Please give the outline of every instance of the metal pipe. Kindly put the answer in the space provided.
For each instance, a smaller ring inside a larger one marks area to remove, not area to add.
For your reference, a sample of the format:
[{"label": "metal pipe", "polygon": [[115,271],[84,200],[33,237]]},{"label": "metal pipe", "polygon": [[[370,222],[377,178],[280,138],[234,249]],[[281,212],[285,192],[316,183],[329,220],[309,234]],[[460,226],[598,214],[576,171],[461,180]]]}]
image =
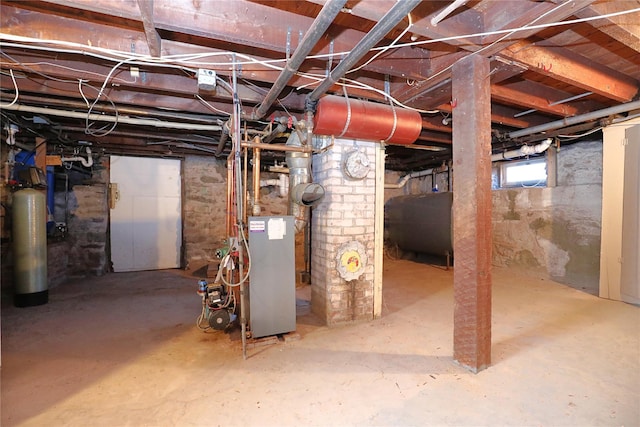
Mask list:
[{"label": "metal pipe", "polygon": [[[161,111],[157,110],[153,111],[144,108],[118,105],[117,109],[119,114],[150,117],[160,117],[174,120],[178,119],[182,119],[190,121],[205,123],[211,123],[213,115],[185,113],[174,111]],[[80,101],[64,100],[51,98],[46,98],[46,104],[50,106],[59,106],[77,109],[87,109],[86,102]],[[102,103],[97,103],[93,108],[94,111],[100,111],[111,112],[114,108],[110,104]],[[42,102],[44,97],[26,95],[20,94],[20,101],[27,101]]]},{"label": "metal pipe", "polygon": [[253,189],[254,195],[253,208],[253,212],[252,210],[254,216],[259,216],[261,211],[259,202],[260,194],[260,171],[261,161],[260,156],[261,152],[260,148],[254,148],[253,153]]},{"label": "metal pipe", "polygon": [[226,225],[226,235],[231,236],[233,226],[232,225],[233,199],[233,186],[232,188],[234,182],[233,177],[233,165],[231,153],[227,159],[227,186],[226,209],[227,218]]},{"label": "metal pipe", "polygon": [[284,68],[258,108],[253,112],[253,119],[257,120],[262,118],[267,112],[280,93],[292,77],[296,72],[328,28],[345,4],[347,0],[329,0],[323,7],[316,18],[307,31],[300,43]]},{"label": "metal pipe", "polygon": [[80,112],[61,110],[48,108],[28,106],[20,104],[2,107],[5,109],[14,111],[27,112],[61,117],[85,119],[95,121],[99,121],[115,123],[121,123],[137,125],[153,126],[154,127],[192,130],[215,131],[220,131],[222,127],[218,125],[206,125],[187,123],[170,122],[166,121],[133,118],[125,116],[114,116],[98,114],[93,113],[89,114]]},{"label": "metal pipe", "polygon": [[281,121],[277,121],[277,125],[276,126],[268,135],[263,138],[263,142],[265,143],[269,143],[279,134],[285,131],[286,127]]},{"label": "metal pipe", "polygon": [[267,150],[289,152],[294,152],[309,153],[313,151],[312,147],[308,146],[288,146],[281,144],[266,144],[259,142],[255,142],[260,140],[260,137],[255,137],[253,142],[242,142],[242,147],[251,148],[259,148]]},{"label": "metal pipe", "polygon": [[548,104],[550,106],[558,105],[561,104],[579,99],[593,94],[593,92],[586,92],[581,94],[570,97],[553,102]]},{"label": "metal pipe", "polygon": [[246,223],[248,218],[247,200],[248,196],[247,192],[248,186],[248,149],[244,148],[243,151],[243,187],[246,191],[243,191],[243,212],[245,213],[243,217],[243,222]]},{"label": "metal pipe", "polygon": [[358,43],[351,51],[310,94],[307,99],[312,103],[318,100],[335,82],[341,78],[385,36],[407,15],[416,7],[421,3],[421,0],[405,0],[395,3],[392,7],[380,20]]},{"label": "metal pipe", "polygon": [[470,0],[456,0],[450,4],[444,9],[431,19],[431,25],[435,27],[441,21],[450,14],[456,9],[467,3]]},{"label": "metal pipe", "polygon": [[517,138],[537,133],[540,133],[588,121],[597,119],[611,115],[625,113],[636,109],[640,109],[640,100],[634,101],[603,109],[587,113],[580,115],[562,119],[545,124],[532,127],[508,133],[508,138]]},{"label": "metal pipe", "polygon": [[229,134],[229,130],[228,126],[230,121],[226,121],[222,127],[221,135],[216,150],[214,154],[217,157],[221,155],[223,151],[227,141]]}]

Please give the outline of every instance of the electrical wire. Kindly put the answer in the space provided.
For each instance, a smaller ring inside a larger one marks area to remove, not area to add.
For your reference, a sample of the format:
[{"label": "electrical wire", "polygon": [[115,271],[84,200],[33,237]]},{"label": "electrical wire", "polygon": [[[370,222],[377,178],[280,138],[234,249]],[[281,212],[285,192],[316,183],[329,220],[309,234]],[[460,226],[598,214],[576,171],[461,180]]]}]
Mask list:
[{"label": "electrical wire", "polygon": [[558,135],[559,138],[563,138],[568,140],[580,138],[592,134],[601,130],[602,130],[602,127],[597,127],[581,134],[575,135]]},{"label": "electrical wire", "polygon": [[410,12],[407,16],[409,22],[408,25],[398,37],[392,41],[389,45],[385,46],[381,49],[367,61],[361,65],[346,72],[346,74],[352,73],[358,71],[368,65],[384,53],[394,47],[395,43],[399,41],[409,30],[413,25],[413,24]]},{"label": "electrical wire", "polygon": [[80,79],[79,80],[79,84],[80,92],[88,107],[88,109],[85,121],[85,134],[87,134],[96,137],[104,137],[111,133],[118,126],[119,113],[117,107],[108,95],[102,94],[111,105],[113,107],[115,119],[112,124],[103,126],[97,129],[92,129],[96,122],[94,121],[90,121],[91,114],[97,103],[101,95],[100,92],[94,102],[90,104],[89,103],[82,90],[82,84],[97,91],[98,89]]},{"label": "electrical wire", "polygon": [[[229,67],[229,62],[216,62],[196,61],[205,58],[232,55],[234,67],[238,65],[259,65],[280,71],[285,67],[274,65],[279,63],[286,64],[286,58],[267,60],[259,60],[248,55],[230,52],[208,52],[196,54],[183,54],[157,58],[146,55],[128,53],[61,40],[39,39],[0,33],[0,39],[13,41],[13,43],[0,40],[0,46],[14,47],[26,49],[44,50],[54,52],[80,54],[117,62],[105,77],[96,99],[89,108],[90,113],[103,94],[110,80],[115,80],[114,73],[124,64],[164,67],[178,69],[195,75],[196,71],[189,66]],[[548,11],[535,19],[531,23],[521,27],[411,42],[395,44],[412,26],[411,15],[409,15],[409,26],[391,44],[371,49],[380,52],[364,64],[347,72],[354,72],[369,64],[381,54],[392,49],[480,37],[503,34],[504,36],[467,56],[478,54],[517,32],[534,30],[580,23],[640,12],[639,8],[571,20],[533,25],[534,23],[568,3],[565,2]],[[346,87],[355,87],[382,94],[397,105],[424,113],[437,113],[438,111],[421,110],[404,105],[381,90],[360,82],[344,79]],[[346,55],[350,51],[309,56],[308,59],[331,58],[335,56]],[[298,72],[299,77],[315,80],[311,85],[325,78],[311,74]],[[453,64],[422,81],[424,84],[452,68]],[[27,44],[23,43],[54,44],[65,48]],[[32,71],[51,79],[63,81],[33,70]],[[296,89],[299,90],[310,85],[302,85]],[[0,51],[2,55],[12,59],[9,55]],[[11,72],[16,90],[15,76]],[[17,92],[16,97],[10,105],[16,104]],[[236,56],[244,60],[238,62]],[[65,68],[70,68],[59,65],[53,65]]]},{"label": "electrical wire", "polygon": [[[474,51],[467,55],[459,59],[452,64],[444,68],[426,79],[419,82],[422,83],[430,81],[448,71],[452,69],[455,65],[461,61],[478,54],[488,49],[519,31],[529,30],[535,28],[532,24],[552,13],[558,10],[563,6],[567,4],[567,2],[558,5],[532,20],[530,23],[516,29],[506,30],[499,30],[490,32],[481,36],[504,34],[504,35],[488,45],[484,46],[476,51]],[[476,35],[472,35],[471,37],[476,37]]]},{"label": "electrical wire", "polygon": [[7,108],[12,106],[18,101],[19,95],[19,89],[14,76],[13,69],[9,69],[12,81],[14,85],[15,93],[14,99],[8,104],[4,104],[0,103],[0,108]]},{"label": "electrical wire", "polygon": [[[171,66],[171,62],[182,62],[191,65],[204,65],[224,67],[228,67],[230,62],[213,63],[209,62],[194,62],[195,59],[217,56],[228,56],[234,54],[247,61],[233,61],[238,65],[258,64],[268,66],[278,63],[286,63],[286,58],[267,60],[258,60],[247,55],[230,52],[207,52],[196,54],[184,54],[165,56],[161,58],[152,57],[147,55],[127,53],[114,50],[59,40],[33,38],[4,33],[0,33],[0,38],[16,42],[54,44],[82,50],[71,51],[66,49],[47,48],[47,50],[69,53],[78,53],[86,55],[92,55],[113,61],[115,59],[104,55],[110,55],[123,58],[128,63],[135,60],[142,61],[139,65],[146,65],[150,64]],[[500,30],[496,30],[410,42],[393,45],[392,48],[400,48],[472,38],[503,34],[511,34],[519,31],[543,29],[553,27],[575,24],[640,12],[640,7],[627,10],[609,13],[596,16],[543,24],[532,25]],[[314,55],[306,57],[310,59],[318,59],[329,58],[348,54],[348,51]],[[0,46],[4,45],[25,48],[39,48],[39,46],[17,45],[0,41]],[[389,50],[390,46],[373,47],[372,51]],[[547,12],[532,22],[534,22],[551,12]],[[179,65],[173,65],[174,68],[184,68]],[[280,71],[283,67],[272,66]],[[565,2],[555,8],[560,7],[570,2]],[[91,52],[92,51],[98,52],[102,55]],[[195,70],[190,70],[195,74]]]},{"label": "electrical wire", "polygon": [[219,113],[229,116],[232,114],[222,110],[221,110],[215,107],[205,100],[198,94],[195,94],[195,97],[202,103],[213,111]]}]

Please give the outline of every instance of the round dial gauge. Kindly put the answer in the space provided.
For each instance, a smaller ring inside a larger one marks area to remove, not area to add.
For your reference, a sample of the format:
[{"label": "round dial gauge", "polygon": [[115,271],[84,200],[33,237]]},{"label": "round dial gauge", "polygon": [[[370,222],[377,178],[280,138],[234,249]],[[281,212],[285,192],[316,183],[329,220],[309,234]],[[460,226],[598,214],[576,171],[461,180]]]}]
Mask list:
[{"label": "round dial gauge", "polygon": [[365,178],[370,170],[370,163],[368,158],[364,152],[358,150],[354,150],[346,154],[344,159],[343,168],[344,173],[351,179],[360,180]]}]

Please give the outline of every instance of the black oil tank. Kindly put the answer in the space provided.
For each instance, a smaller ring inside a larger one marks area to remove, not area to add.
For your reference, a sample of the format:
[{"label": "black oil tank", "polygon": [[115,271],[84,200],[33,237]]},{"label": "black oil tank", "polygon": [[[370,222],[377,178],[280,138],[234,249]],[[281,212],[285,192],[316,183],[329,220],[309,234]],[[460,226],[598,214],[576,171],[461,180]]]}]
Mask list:
[{"label": "black oil tank", "polygon": [[399,196],[388,200],[385,206],[385,239],[392,244],[397,244],[399,249],[434,255],[453,255],[452,239],[452,205],[453,195],[451,191],[441,193],[429,193],[414,195]]}]

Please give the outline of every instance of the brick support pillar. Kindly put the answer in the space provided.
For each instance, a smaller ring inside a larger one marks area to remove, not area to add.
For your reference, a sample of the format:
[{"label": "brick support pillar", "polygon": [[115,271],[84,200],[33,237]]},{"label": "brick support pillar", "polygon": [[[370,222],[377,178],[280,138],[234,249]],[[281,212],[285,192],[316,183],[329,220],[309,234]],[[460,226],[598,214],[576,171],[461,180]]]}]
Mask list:
[{"label": "brick support pillar", "polygon": [[455,64],[452,69],[453,127],[453,159],[454,167],[453,197],[454,259],[454,360],[475,373],[489,367],[491,359],[491,247],[492,241],[491,214],[491,119],[489,65],[488,59],[477,54],[466,58]]},{"label": "brick support pillar", "polygon": [[[326,194],[321,203],[312,209],[311,290],[311,310],[330,326],[356,321],[369,320],[374,319],[374,278],[375,214],[375,175],[376,143],[371,142],[335,139],[333,146],[328,151],[313,156],[313,180],[325,188]],[[367,156],[371,167],[365,178],[360,180],[349,179],[343,172],[342,167],[345,154],[357,148]],[[340,272],[338,255],[346,250],[351,251],[355,249],[361,252],[362,270],[344,279],[344,269]]]}]

